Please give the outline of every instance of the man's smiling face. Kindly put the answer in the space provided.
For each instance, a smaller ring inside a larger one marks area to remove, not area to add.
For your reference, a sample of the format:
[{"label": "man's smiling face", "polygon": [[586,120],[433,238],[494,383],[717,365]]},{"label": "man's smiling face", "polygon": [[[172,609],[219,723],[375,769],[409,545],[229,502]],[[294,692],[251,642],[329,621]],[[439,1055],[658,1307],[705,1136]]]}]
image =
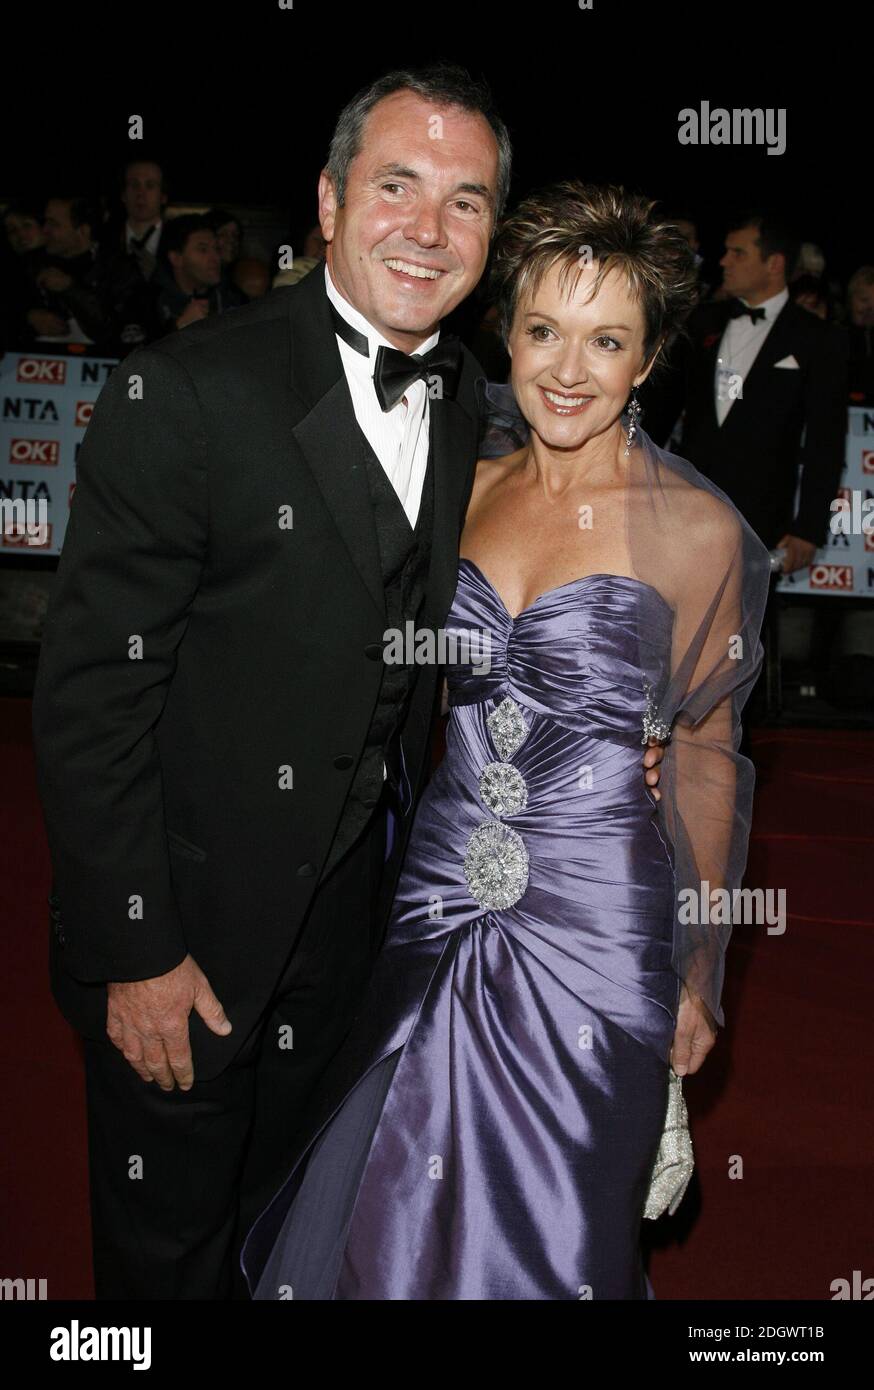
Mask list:
[{"label": "man's smiling face", "polygon": [[350,164],[343,207],[338,205],[333,181],[323,172],[319,183],[320,221],[326,241],[328,268],[338,289],[387,340],[406,352],[413,351],[472,290],[484,271],[493,226],[498,169],[498,145],[485,116],[454,107],[438,107],[406,89],[381,99],[365,119],[360,151]]}]

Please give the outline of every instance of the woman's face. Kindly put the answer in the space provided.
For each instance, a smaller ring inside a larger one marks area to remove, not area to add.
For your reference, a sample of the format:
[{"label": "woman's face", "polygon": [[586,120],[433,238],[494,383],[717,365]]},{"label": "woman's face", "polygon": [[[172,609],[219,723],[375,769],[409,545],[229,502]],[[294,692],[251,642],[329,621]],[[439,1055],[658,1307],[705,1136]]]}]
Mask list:
[{"label": "woman's face", "polygon": [[531,427],[549,447],[577,449],[612,426],[626,406],[633,386],[642,383],[649,371],[642,371],[645,327],[642,306],[632,298],[625,275],[615,268],[606,274],[597,295],[589,299],[599,266],[584,266],[572,290],[574,271],[569,272],[564,291],[559,287],[560,265],[549,268],[533,296],[520,297],[508,343],[512,360],[511,382],[517,402]]}]

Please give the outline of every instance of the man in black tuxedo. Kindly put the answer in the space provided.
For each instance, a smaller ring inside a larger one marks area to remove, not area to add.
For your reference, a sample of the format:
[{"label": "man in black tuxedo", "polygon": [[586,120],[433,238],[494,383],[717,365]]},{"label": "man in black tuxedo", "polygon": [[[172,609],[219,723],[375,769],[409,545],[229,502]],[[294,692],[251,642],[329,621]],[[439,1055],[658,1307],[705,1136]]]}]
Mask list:
[{"label": "man in black tuxedo", "polygon": [[101,235],[101,246],[105,268],[107,289],[111,307],[115,354],[121,356],[161,335],[168,328],[158,322],[155,310],[157,291],[152,285],[163,234],[169,225],[165,218],[168,195],[164,170],[158,161],[140,156],[126,162],[120,172],[119,183],[120,202],[117,212],[112,213]]},{"label": "man in black tuxedo", "polygon": [[[641,390],[642,424],[658,443],[665,443],[680,412],[685,411],[678,451],[731,497],[767,546],[786,549],[782,570],[788,573],[808,565],[828,532],[831,502],[836,493],[845,455],[848,345],[842,331],[791,302],[786,281],[797,255],[799,242],[775,220],[752,211],[737,218],[724,243],[723,283],[731,298],[699,304],[687,320],[688,339],[676,344],[673,368],[660,383],[646,382]],[[794,504],[799,468],[802,474],[798,508]]]},{"label": "man in black tuxedo", "polygon": [[[240,1240],[280,1183],[307,1102],[350,1025],[380,939],[425,770],[437,685],[435,667],[390,665],[382,656],[390,629],[440,629],[456,588],[458,543],[477,456],[476,361],[461,345],[438,336],[440,321],[477,284],[509,182],[510,142],[485,93],[458,69],[392,74],[361,93],[342,111],[318,192],[328,257],[301,282],[131,353],[101,393],[80,454],[77,488],[46,629],[33,708],[38,770],[54,870],[51,949],[53,986],[60,1008],[85,1037],[97,1297],[185,1299],[248,1296],[239,1268]],[[651,786],[661,749],[643,756]]]}]

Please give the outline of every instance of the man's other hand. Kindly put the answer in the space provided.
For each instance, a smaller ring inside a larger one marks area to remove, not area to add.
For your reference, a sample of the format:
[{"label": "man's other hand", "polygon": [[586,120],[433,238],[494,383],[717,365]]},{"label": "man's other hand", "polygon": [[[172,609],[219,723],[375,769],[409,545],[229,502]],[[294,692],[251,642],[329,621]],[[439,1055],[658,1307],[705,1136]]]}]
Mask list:
[{"label": "man's other hand", "polygon": [[28,311],[26,316],[28,324],[36,334],[43,336],[60,336],[68,330],[68,320],[49,310],[36,308]]},{"label": "man's other hand", "polygon": [[225,1036],[232,1027],[206,977],[189,953],[177,967],[161,976],[141,981],[108,983],[107,1035],[145,1082],[156,1080],[162,1089],[171,1091],[177,1081],[181,1090],[190,1090],[194,1079],[188,1020],[193,1007],[212,1032]]},{"label": "man's other hand", "polygon": [[788,534],[786,534],[777,542],[777,548],[785,549],[786,553],[783,560],[783,573],[792,573],[808,567],[813,561],[817,547],[812,543],[802,538]]},{"label": "man's other hand", "polygon": [[181,329],[193,322],[205,319],[209,314],[209,301],[205,298],[193,298],[175,321],[177,329]]}]

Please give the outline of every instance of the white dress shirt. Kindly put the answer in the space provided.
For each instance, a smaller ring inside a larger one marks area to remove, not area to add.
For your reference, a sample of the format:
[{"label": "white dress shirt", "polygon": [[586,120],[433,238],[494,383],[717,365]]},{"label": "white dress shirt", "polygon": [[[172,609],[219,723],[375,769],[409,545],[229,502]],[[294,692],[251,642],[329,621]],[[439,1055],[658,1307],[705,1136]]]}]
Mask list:
[{"label": "white dress shirt", "polygon": [[[326,262],[325,279],[327,296],[344,319],[367,338],[369,354],[367,358],[337,335],[336,339],[357,420],[400,500],[411,526],[415,526],[419,510],[428,458],[429,436],[428,392],[424,379],[415,381],[391,410],[383,412],[372,381],[378,346],[393,347],[334,286]],[[426,352],[438,342],[439,330],[417,348],[418,355]],[[383,764],[383,780],[388,775]]]},{"label": "white dress shirt", "polygon": [[[335,287],[326,264],[324,273],[328,297],[343,319],[367,338],[369,353],[367,358],[337,336],[337,341],[358,424],[371,445],[400,501],[411,526],[415,526],[419,510],[428,458],[429,438],[429,410],[427,385],[423,379],[415,381],[391,410],[383,412],[372,384],[376,353],[379,346],[393,347]],[[417,347],[416,355],[423,354],[438,343],[439,330]]]},{"label": "white dress shirt", "polygon": [[[715,407],[719,424],[722,425],[735,399],[726,388],[728,375],[740,375],[742,395],[743,385],[761,348],[776,318],[789,298],[788,289],[784,289],[756,307],[765,309],[765,317],[754,323],[747,315],[728,319],[719,347],[714,377]],[[720,381],[724,387],[720,393]]]}]

